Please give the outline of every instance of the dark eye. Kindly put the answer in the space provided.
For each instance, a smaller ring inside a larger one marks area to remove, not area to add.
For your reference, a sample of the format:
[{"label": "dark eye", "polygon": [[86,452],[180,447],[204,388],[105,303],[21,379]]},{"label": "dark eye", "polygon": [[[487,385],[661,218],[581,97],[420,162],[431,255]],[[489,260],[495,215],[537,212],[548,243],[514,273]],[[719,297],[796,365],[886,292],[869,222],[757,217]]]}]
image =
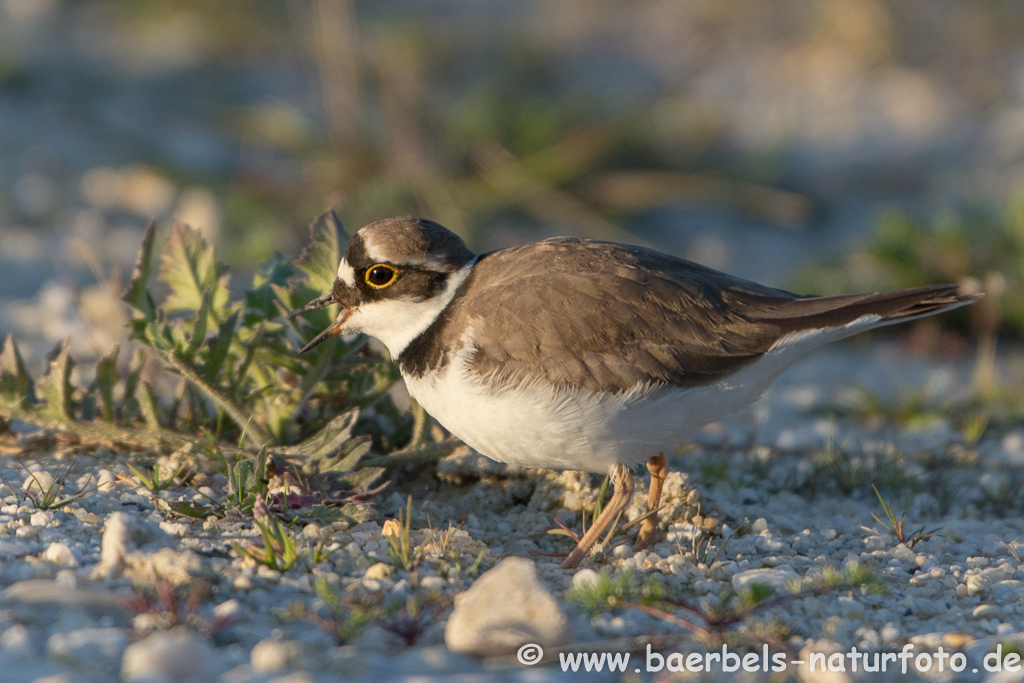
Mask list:
[{"label": "dark eye", "polygon": [[390,265],[386,264],[377,264],[368,268],[365,274],[365,281],[374,288],[382,288],[391,285],[397,277],[397,269]]}]

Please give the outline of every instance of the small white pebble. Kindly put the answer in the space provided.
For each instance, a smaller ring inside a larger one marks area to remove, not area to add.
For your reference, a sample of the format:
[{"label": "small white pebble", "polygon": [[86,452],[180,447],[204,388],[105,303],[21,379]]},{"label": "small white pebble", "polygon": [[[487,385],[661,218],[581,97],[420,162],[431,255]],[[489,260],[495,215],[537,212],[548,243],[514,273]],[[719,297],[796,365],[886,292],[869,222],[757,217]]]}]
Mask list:
[{"label": "small white pebble", "polygon": [[289,667],[296,648],[293,644],[283,642],[272,639],[264,639],[257,643],[253,648],[250,654],[250,663],[253,670],[258,673],[271,673],[280,671]]},{"label": "small white pebble", "polygon": [[444,579],[438,576],[427,576],[421,580],[420,584],[423,589],[429,592],[442,592],[447,584]]},{"label": "small white pebble", "polygon": [[595,585],[599,576],[595,570],[589,568],[585,568],[578,571],[573,575],[572,582],[573,588],[581,588],[585,586]]},{"label": "small white pebble", "polygon": [[42,559],[53,564],[66,567],[71,567],[78,566],[78,561],[67,544],[60,542],[54,542],[49,545],[42,555]]},{"label": "small white pebble", "polygon": [[172,536],[179,538],[183,538],[191,533],[191,527],[185,523],[179,522],[174,522],[164,521],[159,523],[160,529]]},{"label": "small white pebble", "polygon": [[629,558],[633,556],[633,552],[630,546],[626,544],[620,544],[613,549],[612,553],[614,558],[621,559],[625,559]]},{"label": "small white pebble", "polygon": [[54,518],[54,514],[52,511],[44,510],[38,510],[31,515],[30,520],[30,525],[38,527],[44,527],[51,523]]},{"label": "small white pebble", "polygon": [[215,606],[213,610],[213,614],[216,618],[223,619],[234,619],[238,618],[242,615],[243,611],[242,603],[236,599],[230,599]]},{"label": "small white pebble", "polygon": [[213,666],[214,656],[211,648],[206,642],[183,630],[154,633],[145,639],[128,646],[123,655],[121,674],[124,681],[133,683],[137,681],[192,681],[211,680],[214,675]]},{"label": "small white pebble", "polygon": [[54,476],[45,470],[27,474],[22,486],[22,490],[39,494],[51,489],[55,482]]}]

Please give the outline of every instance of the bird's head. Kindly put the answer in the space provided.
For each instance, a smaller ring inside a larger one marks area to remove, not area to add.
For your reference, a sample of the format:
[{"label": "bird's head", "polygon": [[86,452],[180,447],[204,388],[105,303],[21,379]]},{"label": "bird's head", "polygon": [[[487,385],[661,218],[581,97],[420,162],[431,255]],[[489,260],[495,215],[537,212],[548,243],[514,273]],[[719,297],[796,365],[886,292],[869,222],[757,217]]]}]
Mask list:
[{"label": "bird's head", "polygon": [[411,217],[385,219],[365,226],[352,237],[339,264],[336,278],[331,291],[293,312],[293,316],[335,304],[343,307],[335,321],[306,345],[301,352],[308,351],[329,337],[339,334],[365,333],[380,339],[388,348],[394,358],[433,322],[450,301],[459,285],[467,277],[476,257],[458,236],[442,226],[429,220]]}]

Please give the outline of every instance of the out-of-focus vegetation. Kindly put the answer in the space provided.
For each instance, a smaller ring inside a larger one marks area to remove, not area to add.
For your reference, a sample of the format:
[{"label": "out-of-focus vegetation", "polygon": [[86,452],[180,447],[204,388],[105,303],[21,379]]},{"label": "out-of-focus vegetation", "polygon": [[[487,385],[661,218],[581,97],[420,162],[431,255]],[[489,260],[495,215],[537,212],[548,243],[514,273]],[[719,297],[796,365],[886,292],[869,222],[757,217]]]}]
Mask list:
[{"label": "out-of-focus vegetation", "polygon": [[[660,226],[659,242],[668,250],[697,258],[670,230],[718,238],[719,227],[736,221],[770,238],[828,232],[838,204],[880,205],[888,200],[928,212],[931,197],[940,196],[958,210],[951,227],[927,227],[909,219],[883,218],[866,253],[807,271],[796,286],[807,291],[883,288],[973,276],[991,296],[1000,272],[1006,281],[1000,308],[1008,327],[1020,326],[1016,265],[1005,270],[1022,232],[1001,215],[977,220],[958,204],[975,189],[959,179],[998,179],[987,200],[1008,194],[1024,154],[1014,65],[1024,24],[1024,6],[1002,1],[937,5],[927,0],[798,0],[676,3],[584,2],[432,4],[343,0],[250,0],[240,4],[192,0],[21,0],[2,4],[0,17],[45,29],[0,34],[0,97],[64,113],[58,136],[0,164],[0,225],[75,226],[87,250],[90,236],[176,218],[201,230],[230,264],[251,267],[277,251],[297,252],[307,219],[333,206],[352,227],[402,212],[430,216],[462,234],[475,247],[491,246],[487,230],[523,230],[525,240],[551,231],[630,241],[666,207],[700,207],[699,225]],[[953,158],[985,166],[985,174],[950,170]],[[940,320],[988,324],[974,309]],[[956,136],[974,126],[983,133],[984,146]],[[0,158],[23,138],[0,134]],[[719,240],[740,252],[742,239],[731,232]],[[867,210],[852,231],[873,229]]]},{"label": "out-of-focus vegetation", "polygon": [[882,215],[873,233],[862,251],[805,268],[795,283],[796,288],[826,294],[839,294],[866,291],[879,291],[947,282],[961,283],[966,290],[986,293],[986,299],[949,317],[963,327],[969,318],[973,328],[983,334],[992,334],[999,325],[1016,335],[1024,334],[1024,193],[1020,193],[1001,212],[983,207],[961,211],[950,211],[931,221],[922,220],[902,211],[893,210]]},{"label": "out-of-focus vegetation", "polygon": [[[27,371],[14,338],[8,335],[0,354],[0,432],[14,419],[65,432],[80,440],[177,451],[201,468],[219,468],[231,482],[229,494],[209,508],[192,506],[172,507],[177,513],[195,516],[221,515],[231,508],[248,513],[271,493],[267,487],[274,467],[300,479],[317,478],[322,488],[344,492],[338,500],[366,495],[384,468],[364,466],[372,446],[381,454],[407,447],[401,455],[410,458],[448,453],[454,443],[424,445],[429,437],[422,412],[399,411],[388,392],[399,374],[382,356],[367,349],[365,337],[347,342],[336,337],[301,355],[296,339],[310,338],[332,322],[327,309],[304,313],[314,325],[301,327],[289,314],[330,288],[346,239],[336,215],[327,213],[314,224],[311,244],[294,265],[278,257],[263,266],[241,298],[233,296],[227,286],[228,272],[199,233],[177,223],[157,260],[154,225],[148,229],[124,301],[134,310],[130,336],[137,343],[130,364],[119,364],[117,346],[98,362],[92,381],[78,386],[72,380],[73,361],[66,343],[54,350],[46,377],[36,382]],[[166,297],[154,296],[153,278],[167,286]],[[149,488],[158,488],[158,480],[135,473]],[[361,409],[374,416],[359,421]]]}]

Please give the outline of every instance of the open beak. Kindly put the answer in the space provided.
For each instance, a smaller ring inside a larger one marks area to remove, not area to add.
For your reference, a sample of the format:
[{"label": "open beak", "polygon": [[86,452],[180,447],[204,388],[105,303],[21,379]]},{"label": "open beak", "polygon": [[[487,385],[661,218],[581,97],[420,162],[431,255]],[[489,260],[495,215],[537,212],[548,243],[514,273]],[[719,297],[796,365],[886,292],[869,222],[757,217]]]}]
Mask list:
[{"label": "open beak", "polygon": [[[328,338],[338,334],[349,316],[351,309],[343,306],[343,312],[329,327],[324,330],[302,348],[299,353],[304,353],[310,350]],[[289,317],[295,317],[307,312],[324,308],[337,302],[332,291],[331,292],[312,301],[305,306],[291,313]]]}]

